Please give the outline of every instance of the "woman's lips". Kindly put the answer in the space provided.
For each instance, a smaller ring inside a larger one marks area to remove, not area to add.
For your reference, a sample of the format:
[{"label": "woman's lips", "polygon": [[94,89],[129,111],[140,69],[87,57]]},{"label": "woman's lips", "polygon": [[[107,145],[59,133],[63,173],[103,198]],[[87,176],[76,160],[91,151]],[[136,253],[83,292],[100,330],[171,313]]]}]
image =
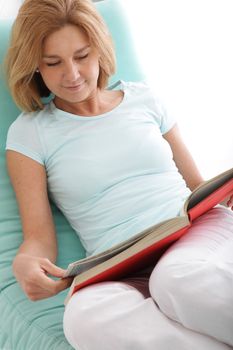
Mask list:
[{"label": "woman's lips", "polygon": [[81,83],[74,86],[66,86],[65,89],[68,89],[70,91],[79,91],[83,86],[84,82]]}]

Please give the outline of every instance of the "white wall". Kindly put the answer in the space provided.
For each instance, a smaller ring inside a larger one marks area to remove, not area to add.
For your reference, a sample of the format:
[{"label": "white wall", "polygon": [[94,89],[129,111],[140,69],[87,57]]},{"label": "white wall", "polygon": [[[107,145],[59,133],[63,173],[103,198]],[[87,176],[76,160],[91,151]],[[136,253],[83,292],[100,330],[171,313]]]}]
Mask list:
[{"label": "white wall", "polygon": [[0,0],[0,20],[2,19],[11,18],[15,18],[15,17],[17,14],[19,7],[22,2],[22,0]]},{"label": "white wall", "polygon": [[174,115],[179,123],[182,134],[198,165],[204,177],[208,178],[233,166],[233,31],[233,7],[232,0],[124,0],[123,2],[126,10],[129,14],[135,34],[139,55],[147,73],[148,78],[153,85],[167,107]]}]

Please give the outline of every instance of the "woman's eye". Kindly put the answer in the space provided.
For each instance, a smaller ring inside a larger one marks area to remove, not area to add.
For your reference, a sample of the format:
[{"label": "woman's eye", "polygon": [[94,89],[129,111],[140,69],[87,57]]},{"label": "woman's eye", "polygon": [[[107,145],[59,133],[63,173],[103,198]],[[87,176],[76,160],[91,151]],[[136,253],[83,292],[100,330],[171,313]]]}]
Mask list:
[{"label": "woman's eye", "polygon": [[87,58],[89,54],[84,55],[79,57],[76,58],[78,59],[82,59],[80,60]]},{"label": "woman's eye", "polygon": [[56,63],[47,63],[47,66],[52,67],[50,66],[55,66],[59,64],[59,62],[54,62]]},{"label": "woman's eye", "polygon": [[[51,67],[59,65],[60,62],[56,62],[52,63],[46,63],[48,67]],[[86,54],[82,56],[77,57],[76,60],[82,60],[88,57],[89,53],[87,54]]]}]

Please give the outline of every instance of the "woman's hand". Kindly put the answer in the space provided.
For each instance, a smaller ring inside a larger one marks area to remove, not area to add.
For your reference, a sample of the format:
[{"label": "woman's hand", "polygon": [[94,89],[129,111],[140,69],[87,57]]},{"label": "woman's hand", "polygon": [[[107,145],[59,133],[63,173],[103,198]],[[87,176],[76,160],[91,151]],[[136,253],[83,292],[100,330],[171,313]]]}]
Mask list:
[{"label": "woman's hand", "polygon": [[[19,253],[15,258],[13,264],[13,268],[14,274],[24,292],[30,300],[34,301],[50,297],[69,287],[71,285],[73,278],[63,278],[65,271],[52,263],[49,259],[31,256],[23,253]],[[50,275],[59,278],[58,280],[54,280],[47,275]]]},{"label": "woman's hand", "polygon": [[233,194],[232,194],[227,202],[227,206],[231,208],[232,211],[233,209]]}]

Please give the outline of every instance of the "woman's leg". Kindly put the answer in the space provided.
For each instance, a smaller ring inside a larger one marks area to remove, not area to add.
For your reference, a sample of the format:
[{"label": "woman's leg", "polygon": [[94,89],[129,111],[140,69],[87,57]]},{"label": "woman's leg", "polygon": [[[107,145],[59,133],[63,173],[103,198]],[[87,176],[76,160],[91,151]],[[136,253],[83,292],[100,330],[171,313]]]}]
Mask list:
[{"label": "woman's leg", "polygon": [[169,319],[161,313],[151,297],[147,297],[148,293],[148,278],[138,276],[134,278],[125,279],[124,282],[105,282],[96,284],[82,289],[73,295],[66,307],[64,315],[64,332],[67,339],[74,348],[78,350],[156,350],[172,350],[176,349],[183,350],[229,350],[229,347],[211,338],[189,330],[177,323]]},{"label": "woman's leg", "polygon": [[173,320],[192,330],[214,337],[220,341],[224,342],[233,347],[233,213],[228,209],[224,207],[217,207],[195,220],[188,233],[172,246],[163,256],[154,269],[151,275],[149,285],[151,295],[156,302],[163,313]]}]

